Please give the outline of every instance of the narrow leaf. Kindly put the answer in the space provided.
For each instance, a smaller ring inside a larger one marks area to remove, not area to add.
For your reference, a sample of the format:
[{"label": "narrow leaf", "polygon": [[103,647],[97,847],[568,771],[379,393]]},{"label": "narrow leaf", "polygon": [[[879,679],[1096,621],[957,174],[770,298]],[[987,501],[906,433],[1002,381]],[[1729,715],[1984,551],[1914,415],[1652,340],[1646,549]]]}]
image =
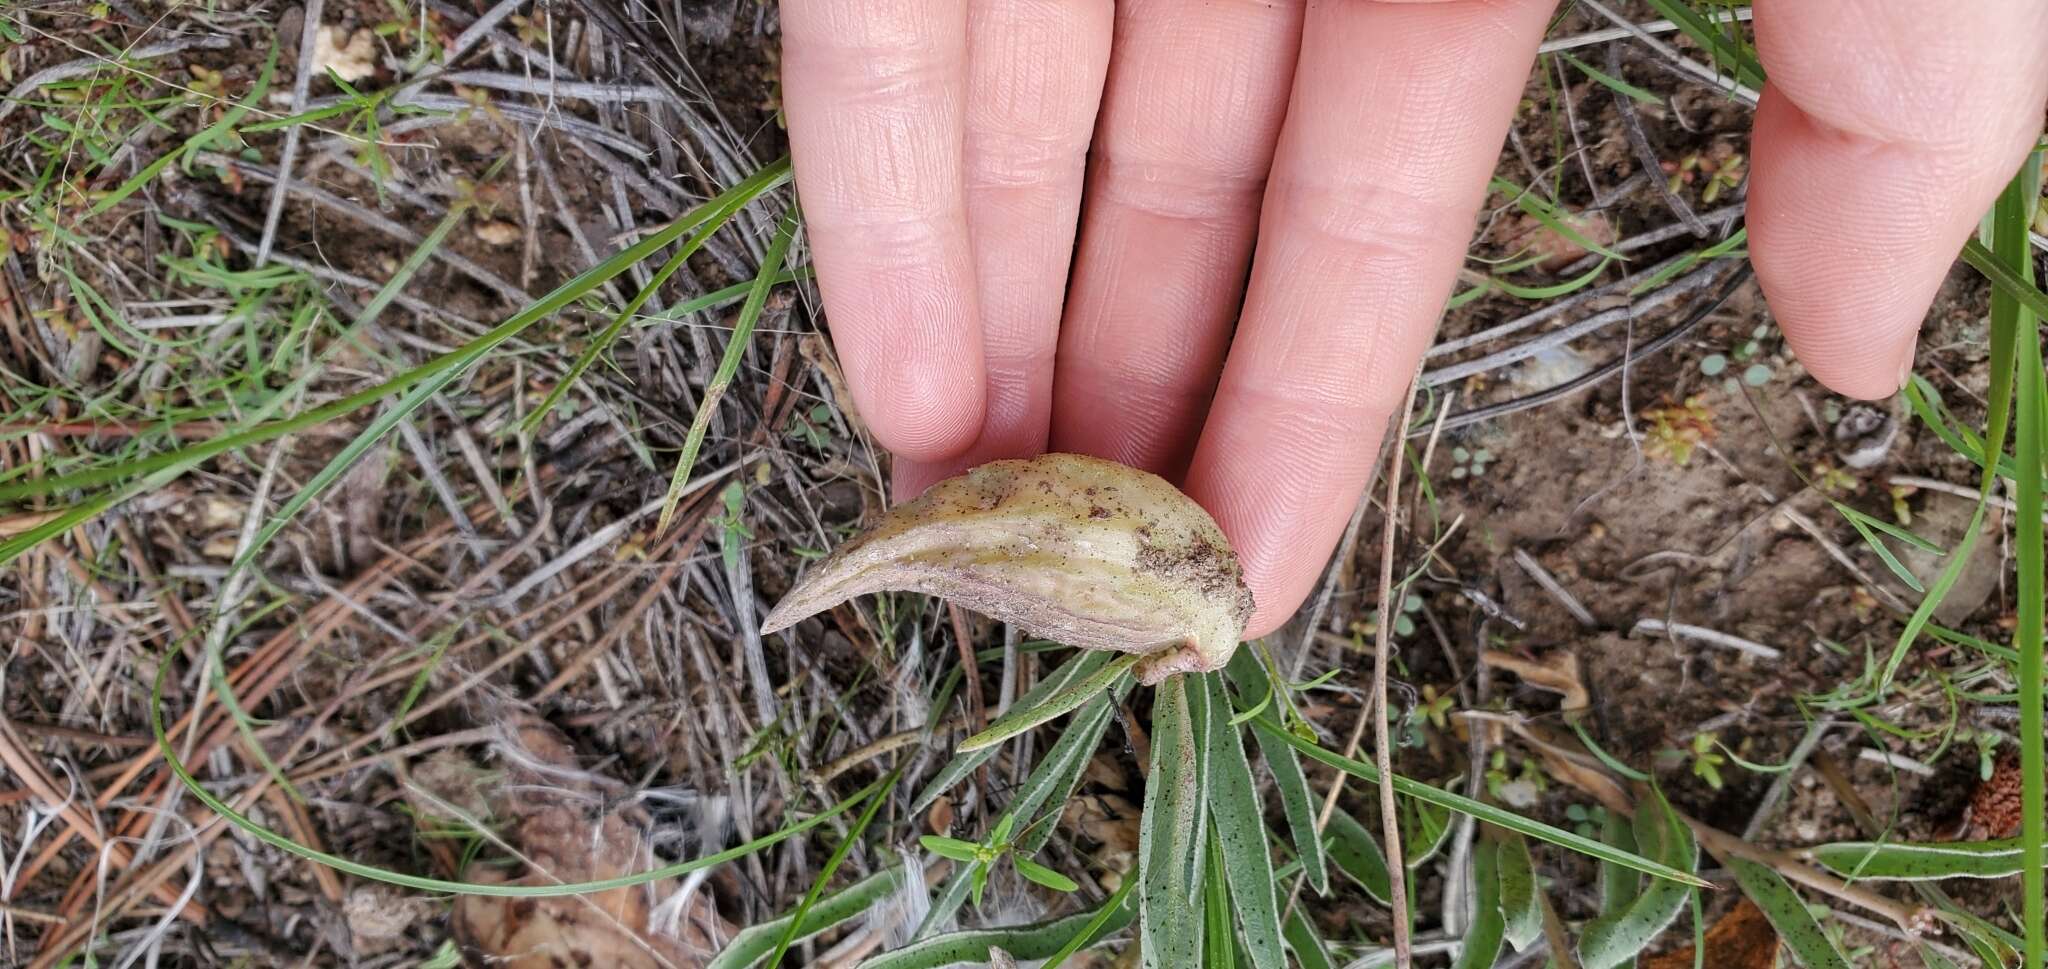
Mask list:
[{"label": "narrow leaf", "polygon": [[1503,839],[1499,849],[1500,905],[1504,919],[1504,938],[1518,952],[1526,948],[1543,933],[1541,907],[1538,894],[1541,890],[1535,873],[1533,859],[1526,840],[1519,835],[1509,833]]},{"label": "narrow leaf", "polygon": [[[869,912],[902,886],[905,874],[903,866],[895,865],[878,872],[820,900],[810,908],[795,936],[799,940],[806,939]],[[740,932],[706,965],[704,969],[747,969],[769,954],[795,917],[793,913],[750,927]]]},{"label": "narrow leaf", "polygon": [[1338,809],[1332,813],[1326,832],[1330,839],[1329,846],[1330,859],[1340,871],[1352,879],[1373,899],[1381,905],[1388,904],[1391,894],[1390,875],[1383,852],[1373,834],[1348,813]]},{"label": "narrow leaf", "polygon": [[1179,969],[1202,965],[1202,935],[1197,901],[1200,897],[1203,848],[1206,840],[1203,750],[1196,728],[1206,706],[1207,691],[1188,689],[1188,676],[1175,676],[1162,683],[1155,692],[1150,767],[1144,800],[1140,842],[1141,876],[1140,898],[1142,959],[1147,969]]},{"label": "narrow leaf", "polygon": [[[1316,806],[1295,750],[1255,729],[1253,734],[1282,805],[1292,837],[1297,857],[1301,860],[1309,886],[1320,895],[1328,891],[1327,867],[1315,820]],[[1272,697],[1272,686],[1255,648],[1240,648],[1225,670],[1241,694],[1248,697]]]},{"label": "narrow leaf", "polygon": [[1803,901],[1782,875],[1764,866],[1741,858],[1728,858],[1729,864],[1735,873],[1741,890],[1762,912],[1777,932],[1780,939],[1805,969],[1851,969],[1850,963],[1827,935]]},{"label": "narrow leaf", "polygon": [[[1709,884],[1691,873],[1624,851],[1617,850],[1600,842],[1461,795],[1397,775],[1391,781],[1398,794],[1440,806],[1511,831],[1515,831],[1597,859],[1611,861],[1640,872],[1686,885],[1708,888]],[[1255,728],[1282,741],[1308,757],[1375,784],[1380,773],[1373,765],[1345,757],[1286,731],[1264,714],[1252,722]]]},{"label": "narrow leaf", "polygon": [[1228,886],[1228,892],[1242,927],[1242,941],[1255,969],[1284,969],[1280,919],[1267,834],[1262,809],[1239,729],[1230,725],[1225,714],[1230,710],[1220,674],[1203,674],[1197,681],[1208,694],[1207,745],[1209,772],[1209,810]]},{"label": "narrow leaf", "polygon": [[[1652,880],[1620,912],[1600,917],[1585,925],[1579,945],[1580,962],[1588,969],[1609,969],[1633,962],[1634,958],[1673,922],[1684,907],[1691,893],[1688,886],[1669,880]],[[1689,872],[1697,866],[1699,850],[1690,829],[1678,820],[1661,793],[1653,788],[1651,794],[1638,803],[1633,829],[1638,848],[1668,866]]]},{"label": "narrow leaf", "polygon": [[1135,912],[1126,895],[1119,893],[1103,904],[1109,911],[1105,919],[1101,910],[1087,911],[1048,921],[1013,927],[960,931],[936,935],[872,957],[859,964],[858,969],[935,969],[962,964],[987,965],[989,949],[996,946],[1019,960],[1047,959],[1072,944],[1075,951],[1131,924]]},{"label": "narrow leaf", "polygon": [[1475,903],[1472,919],[1453,969],[1491,969],[1501,954],[1505,926],[1501,908],[1500,888],[1501,882],[1498,861],[1500,846],[1491,840],[1481,839],[1473,844],[1471,853],[1472,867],[1471,883],[1474,889]]},{"label": "narrow leaf", "polygon": [[1821,845],[1811,850],[1813,859],[1830,870],[1855,880],[1918,881],[1955,877],[1976,878],[2006,878],[2022,872],[2024,850],[2019,837],[1992,841],[1933,843],[1896,843],[1844,842]]},{"label": "narrow leaf", "polygon": [[1143,657],[1137,654],[1122,654],[1108,661],[1084,678],[1057,691],[1035,706],[1011,710],[982,732],[966,739],[957,747],[960,752],[969,753],[987,748],[1068,713],[1104,691],[1130,671]]},{"label": "narrow leaf", "polygon": [[1290,949],[1303,969],[1338,969],[1323,940],[1300,906],[1296,906],[1290,915],[1284,928],[1284,936]]},{"label": "narrow leaf", "polygon": [[[1050,697],[1082,678],[1096,671],[1110,659],[1110,654],[1093,651],[1080,651],[1036,684],[1012,705],[1009,712],[1013,714],[1036,709]],[[957,753],[919,793],[909,810],[911,815],[922,815],[938,798],[995,756],[997,749],[991,746],[964,753]]]}]

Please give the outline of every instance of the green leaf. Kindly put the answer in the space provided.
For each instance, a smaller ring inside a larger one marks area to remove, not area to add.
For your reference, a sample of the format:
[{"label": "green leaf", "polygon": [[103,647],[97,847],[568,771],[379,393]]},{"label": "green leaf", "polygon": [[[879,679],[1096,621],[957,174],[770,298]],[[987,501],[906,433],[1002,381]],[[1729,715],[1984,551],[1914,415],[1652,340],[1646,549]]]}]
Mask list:
[{"label": "green leaf", "polygon": [[835,848],[819,871],[810,888],[793,913],[794,917],[785,928],[767,962],[768,969],[776,969],[789,948],[795,941],[800,929],[823,894],[825,886],[864,833],[881,807],[888,802],[890,793],[900,779],[903,769],[899,766],[886,777],[882,788],[868,803],[851,828]]},{"label": "green leaf", "polygon": [[[1586,924],[1579,943],[1580,961],[1586,969],[1609,969],[1633,962],[1634,958],[1673,922],[1684,907],[1691,892],[1687,886],[1671,880],[1652,880],[1618,912],[1602,916]],[[1667,866],[1691,873],[1697,865],[1699,850],[1689,827],[1679,820],[1660,792],[1653,788],[1650,795],[1639,802],[1632,830],[1639,848]]]},{"label": "green leaf", "polygon": [[979,846],[975,843],[949,837],[926,835],[919,839],[922,846],[933,853],[942,857],[961,862],[973,862],[977,860]]},{"label": "green leaf", "polygon": [[1205,963],[1207,969],[1235,969],[1236,941],[1232,930],[1231,907],[1224,875],[1220,843],[1212,826],[1207,840],[1205,873],[1202,888],[1203,923]]},{"label": "green leaf", "polygon": [[2022,873],[2024,851],[2020,837],[1989,841],[1932,843],[1874,842],[1842,842],[1827,844],[1811,849],[1812,858],[1821,865],[1850,879],[1885,881],[1920,881],[1954,877],[1977,878],[2004,878]]},{"label": "green leaf", "polygon": [[152,161],[103,198],[87,212],[87,218],[103,214],[156,178],[170,164],[204,149],[233,128],[249,111],[261,104],[267,94],[277,60],[278,48],[273,42],[263,67],[249,93],[224,114],[218,121],[190,137],[176,149]]},{"label": "green leaf", "polygon": [[1500,846],[1491,840],[1480,839],[1472,845],[1472,883],[1476,895],[1472,922],[1465,936],[1453,969],[1491,969],[1501,954],[1505,925],[1501,909],[1500,887],[1501,883],[1498,861]]},{"label": "green leaf", "polygon": [[1126,871],[1122,876],[1120,885],[1105,904],[1098,908],[1091,921],[1079,932],[1070,937],[1067,943],[1049,958],[1042,969],[1059,969],[1069,957],[1086,945],[1103,936],[1109,931],[1106,927],[1110,920],[1119,913],[1129,911],[1126,901],[1139,881],[1135,871]]},{"label": "green leaf", "polygon": [[2032,285],[2035,260],[2027,234],[2039,202],[2042,155],[2038,150],[2024,159],[2021,169],[2001,195],[1992,215],[1996,263],[2026,288],[2024,292],[1993,293],[1993,315],[2011,317],[2017,384],[2014,460],[2021,472],[2014,493],[2017,603],[2013,643],[2020,656],[2017,670],[2021,790],[2020,861],[2024,964],[2032,968],[2048,964],[2048,872],[2048,786],[2044,782],[2048,740],[2044,740],[2044,639],[2048,634],[2048,540],[2042,520],[2044,497],[2040,472],[2048,460],[2048,375],[2044,375],[2038,324],[2048,316],[2048,298]]},{"label": "green leaf", "polygon": [[1289,916],[1283,931],[1286,942],[1303,969],[1338,969],[1323,940],[1300,906],[1296,906]]},{"label": "green leaf", "polygon": [[1566,52],[1558,52],[1560,56],[1590,78],[1611,90],[1643,103],[1660,104],[1663,100],[1659,95],[1594,68],[1577,58]]},{"label": "green leaf", "polygon": [[798,208],[793,202],[783,216],[763,258],[753,285],[736,317],[734,329],[724,349],[720,363],[704,389],[673,473],[656,527],[657,532],[666,530],[673,518],[716,408],[734,377],[761,314],[774,281],[781,269],[794,237],[799,219]]},{"label": "green leaf", "polygon": [[1629,261],[1626,256],[1589,238],[1567,221],[1554,205],[1532,191],[1495,176],[1490,183],[1491,190],[1505,194],[1522,211],[1550,230],[1589,252],[1598,254],[1609,260]]},{"label": "green leaf", "polygon": [[1676,24],[1683,33],[1710,51],[1717,65],[1732,75],[1736,81],[1750,88],[1761,88],[1766,81],[1763,67],[1745,44],[1719,27],[1695,9],[1685,0],[1646,0],[1660,15]]},{"label": "green leaf", "polygon": [[1499,849],[1500,905],[1504,918],[1504,938],[1518,952],[1528,947],[1543,931],[1541,906],[1538,894],[1541,890],[1534,869],[1533,858],[1525,839],[1519,835],[1510,833],[1503,838]]},{"label": "green leaf", "polygon": [[1075,882],[1054,870],[1022,856],[1013,856],[1012,860],[1021,876],[1032,882],[1059,892],[1075,892],[1079,886]]},{"label": "green leaf", "polygon": [[1074,952],[1128,926],[1136,913],[1126,894],[1119,892],[1097,909],[1034,924],[1002,928],[959,931],[933,936],[863,960],[857,969],[935,969],[959,964],[986,965],[990,947],[998,947],[1022,961],[1050,958],[1072,944]]},{"label": "green leaf", "polygon": [[1403,803],[1402,810],[1404,852],[1407,867],[1412,870],[1434,857],[1449,841],[1453,828],[1451,822],[1452,812],[1445,808],[1426,802],[1411,800]]},{"label": "green leaf", "polygon": [[1129,671],[1143,657],[1136,654],[1120,654],[1078,682],[1057,691],[1035,706],[1011,710],[982,732],[968,738],[959,745],[958,750],[964,754],[990,747],[1074,710],[1093,697],[1108,689]]},{"label": "green leaf", "polygon": [[1220,674],[1203,674],[1197,681],[1207,693],[1207,755],[1209,771],[1209,813],[1219,848],[1228,892],[1242,927],[1242,941],[1255,969],[1285,969],[1281,928],[1268,836],[1263,812],[1239,730],[1227,722],[1228,703]]},{"label": "green leaf", "polygon": [[[1024,834],[1012,848],[1027,858],[1041,850],[1055,831],[1050,819],[1038,824],[1039,812],[1063,805],[1078,782],[1111,719],[1111,704],[1119,702],[1131,684],[1126,679],[1111,693],[1098,694],[1084,706],[1019,787],[1004,814],[1022,820]],[[957,872],[936,895],[915,937],[925,938],[954,915],[965,902],[973,882],[970,871]]]},{"label": "green leaf", "polygon": [[[1391,781],[1397,793],[1455,811],[1501,828],[1521,833],[1600,860],[1612,861],[1637,871],[1685,885],[1709,888],[1709,883],[1686,871],[1624,851],[1617,850],[1600,842],[1464,796],[1397,775]],[[1253,721],[1256,729],[1278,738],[1306,756],[1374,784],[1378,784],[1379,772],[1374,766],[1325,749],[1310,741],[1285,731],[1265,715]]]},{"label": "green leaf", "polygon": [[1202,965],[1202,936],[1198,906],[1206,834],[1204,746],[1198,733],[1207,711],[1207,690],[1190,690],[1187,676],[1168,677],[1155,691],[1150,765],[1141,818],[1139,911],[1143,964],[1149,969],[1180,969]]},{"label": "green leaf", "polygon": [[1347,812],[1337,809],[1331,815],[1326,831],[1330,838],[1329,849],[1330,858],[1339,870],[1354,881],[1375,901],[1382,905],[1388,904],[1391,896],[1390,875],[1383,852],[1373,834]]},{"label": "green leaf", "polygon": [[[867,914],[903,885],[905,872],[901,864],[884,869],[817,902],[805,916],[796,938],[800,940],[809,938],[840,924]],[[755,964],[769,953],[797,916],[793,913],[750,927],[740,932],[706,965],[706,969],[744,969]]]},{"label": "green leaf", "polygon": [[[1045,702],[1049,697],[1099,669],[1110,658],[1110,654],[1102,651],[1078,651],[1075,655],[1037,683],[1013,704],[1010,712],[1015,713],[1036,708]],[[924,788],[915,799],[908,813],[921,816],[938,798],[995,756],[998,750],[991,746],[967,753],[957,753]]]},{"label": "green leaf", "polygon": [[[1302,863],[1309,886],[1320,895],[1328,890],[1327,868],[1316,824],[1316,807],[1297,755],[1292,748],[1255,729],[1253,735],[1282,805],[1298,858]],[[1227,674],[1242,695],[1272,697],[1274,692],[1266,671],[1253,648],[1240,648],[1226,667]]]},{"label": "green leaf", "polygon": [[1730,857],[1728,861],[1742,891],[1762,912],[1777,932],[1780,939],[1805,969],[1852,969],[1849,963],[1786,879],[1768,867],[1743,859]]}]

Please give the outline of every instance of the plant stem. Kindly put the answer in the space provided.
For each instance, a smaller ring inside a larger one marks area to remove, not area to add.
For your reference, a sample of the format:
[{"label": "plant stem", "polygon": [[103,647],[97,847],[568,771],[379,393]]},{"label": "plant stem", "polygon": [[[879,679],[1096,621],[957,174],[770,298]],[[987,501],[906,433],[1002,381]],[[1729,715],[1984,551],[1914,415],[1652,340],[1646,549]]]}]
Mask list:
[{"label": "plant stem", "polygon": [[[1384,856],[1388,859],[1390,905],[1392,912],[1395,964],[1398,969],[1411,969],[1412,951],[1404,861],[1394,789],[1389,734],[1388,674],[1390,633],[1396,613],[1392,598],[1393,566],[1400,505],[1399,498],[1404,440],[1398,437],[1390,454],[1378,595],[1379,620],[1375,633],[1375,662],[1371,718],[1375,744],[1375,763],[1380,775],[1378,784]],[[1397,434],[1404,427],[1416,400],[1417,381],[1411,378],[1405,404],[1398,414]]]}]

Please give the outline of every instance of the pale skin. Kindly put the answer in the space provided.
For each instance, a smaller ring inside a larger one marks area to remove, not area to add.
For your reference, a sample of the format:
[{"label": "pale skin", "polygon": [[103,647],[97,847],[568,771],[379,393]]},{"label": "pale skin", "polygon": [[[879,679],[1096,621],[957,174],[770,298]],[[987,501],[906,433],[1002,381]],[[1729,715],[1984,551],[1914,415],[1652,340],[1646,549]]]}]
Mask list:
[{"label": "pale skin", "polygon": [[[899,496],[985,461],[1055,449],[1101,456],[1165,475],[1209,509],[1239,551],[1258,605],[1247,638],[1277,629],[1305,599],[1365,487],[1383,434],[1449,295],[1553,0],[782,0],[783,87],[797,180],[830,329],[860,416],[895,461]],[[1747,222],[1756,274],[1787,341],[1818,382],[1852,398],[1890,397],[1911,371],[1917,329],[1963,241],[2040,134],[2048,81],[2048,0],[1754,0],[1757,51],[1771,77],[1754,123]]]}]

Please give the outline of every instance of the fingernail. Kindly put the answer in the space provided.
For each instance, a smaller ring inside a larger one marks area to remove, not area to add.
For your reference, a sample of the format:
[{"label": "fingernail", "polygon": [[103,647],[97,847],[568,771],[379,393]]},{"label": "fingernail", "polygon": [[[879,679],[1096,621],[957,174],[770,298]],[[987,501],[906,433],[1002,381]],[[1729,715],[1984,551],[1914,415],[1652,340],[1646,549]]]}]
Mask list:
[{"label": "fingernail", "polygon": [[1910,339],[1904,346],[1903,358],[1899,364],[1897,378],[1897,387],[1902,390],[1909,383],[1912,376],[1915,357],[1915,345]]}]

